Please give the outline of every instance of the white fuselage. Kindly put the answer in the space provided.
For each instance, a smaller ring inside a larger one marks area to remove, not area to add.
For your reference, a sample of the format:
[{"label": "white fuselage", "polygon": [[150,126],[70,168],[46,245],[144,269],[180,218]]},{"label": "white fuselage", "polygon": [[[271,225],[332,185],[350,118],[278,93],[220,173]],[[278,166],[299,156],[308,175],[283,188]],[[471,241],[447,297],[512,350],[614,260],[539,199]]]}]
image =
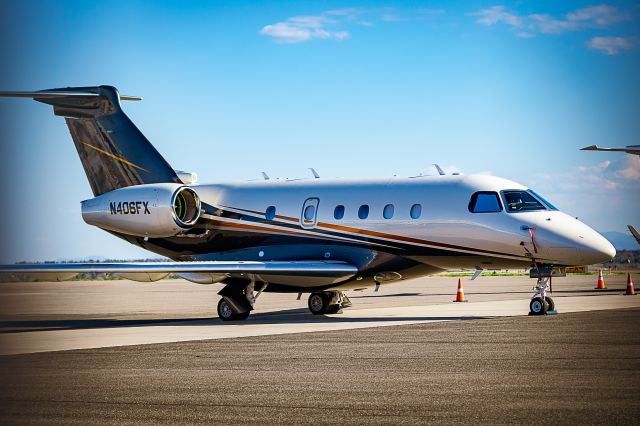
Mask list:
[{"label": "white fuselage", "polygon": [[[408,257],[442,269],[475,267],[493,269],[531,264],[531,256],[539,263],[558,265],[581,265],[604,261],[615,255],[615,250],[605,238],[580,221],[564,213],[547,207],[536,211],[507,211],[502,190],[527,190],[523,185],[497,177],[481,175],[450,175],[410,178],[391,178],[383,180],[334,180],[322,179],[287,181],[270,180],[194,187],[203,202],[220,209],[253,217],[260,222],[247,225],[246,219],[216,217],[216,225],[221,229],[241,229],[245,224],[251,232],[281,234],[299,238],[316,237],[346,244],[366,238],[371,247],[385,252],[388,248],[401,248]],[[494,192],[500,195],[501,212],[471,213],[469,206],[471,196],[478,191]],[[304,214],[307,204],[314,204],[315,211],[311,218],[305,221]],[[387,219],[384,215],[386,205],[393,205],[393,215]],[[411,208],[417,204],[421,210],[419,216],[411,218]],[[448,251],[450,256],[439,253],[429,254],[428,248]],[[344,216],[336,218],[336,206],[344,206]],[[368,206],[368,217],[359,217],[361,206]],[[275,217],[267,218],[269,207],[275,208]]]}]

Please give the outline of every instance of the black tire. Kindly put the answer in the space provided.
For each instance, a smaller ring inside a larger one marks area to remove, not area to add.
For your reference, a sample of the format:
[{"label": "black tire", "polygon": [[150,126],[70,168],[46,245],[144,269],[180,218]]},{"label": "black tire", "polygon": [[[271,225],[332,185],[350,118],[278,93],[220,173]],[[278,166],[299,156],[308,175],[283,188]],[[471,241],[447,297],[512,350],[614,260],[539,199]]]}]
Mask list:
[{"label": "black tire", "polygon": [[326,293],[322,292],[323,293],[314,293],[310,294],[308,301],[308,307],[311,313],[315,315],[322,315],[326,313],[329,308],[329,298]]},{"label": "black tire", "polygon": [[535,297],[531,300],[530,305],[530,313],[533,315],[544,315],[546,312],[548,308],[548,304],[541,298],[543,297]]},{"label": "black tire", "polygon": [[232,307],[228,304],[224,298],[221,298],[217,306],[217,312],[220,319],[224,321],[229,321],[233,320],[236,313],[235,312]]},{"label": "black tire", "polygon": [[555,311],[555,304],[552,298],[547,296],[546,298],[545,296],[545,300],[548,306],[547,311]]},{"label": "black tire", "polygon": [[223,298],[221,298],[218,304],[217,309],[218,315],[221,320],[226,321],[230,321],[243,320],[247,319],[250,313],[249,311],[243,313],[239,313],[235,311],[231,305]]}]

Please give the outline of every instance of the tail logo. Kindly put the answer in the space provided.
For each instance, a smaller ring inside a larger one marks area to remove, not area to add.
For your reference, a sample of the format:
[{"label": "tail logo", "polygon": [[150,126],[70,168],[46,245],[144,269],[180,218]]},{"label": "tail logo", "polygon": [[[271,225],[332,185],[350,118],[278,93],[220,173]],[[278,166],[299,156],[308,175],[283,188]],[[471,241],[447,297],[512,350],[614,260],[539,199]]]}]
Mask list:
[{"label": "tail logo", "polygon": [[82,142],[83,144],[92,149],[114,159],[130,166],[146,172],[150,174],[150,171],[131,162],[121,157],[108,152],[92,145],[85,142]]}]

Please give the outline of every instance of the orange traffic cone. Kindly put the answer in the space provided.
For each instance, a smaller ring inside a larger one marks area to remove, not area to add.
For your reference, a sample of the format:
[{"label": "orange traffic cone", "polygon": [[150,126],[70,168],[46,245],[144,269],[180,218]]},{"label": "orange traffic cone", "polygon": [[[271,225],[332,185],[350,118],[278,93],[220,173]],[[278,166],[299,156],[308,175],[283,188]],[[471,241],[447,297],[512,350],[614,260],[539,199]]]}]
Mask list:
[{"label": "orange traffic cone", "polygon": [[635,295],[634,286],[631,277],[630,273],[628,273],[627,281],[627,285],[625,295]]},{"label": "orange traffic cone", "polygon": [[461,280],[459,277],[458,284],[456,298],[454,301],[455,302],[467,302],[467,300],[465,300],[464,293],[461,281]]},{"label": "orange traffic cone", "polygon": [[595,288],[596,289],[606,289],[606,286],[603,277],[602,270],[599,270],[599,273],[597,285]]}]

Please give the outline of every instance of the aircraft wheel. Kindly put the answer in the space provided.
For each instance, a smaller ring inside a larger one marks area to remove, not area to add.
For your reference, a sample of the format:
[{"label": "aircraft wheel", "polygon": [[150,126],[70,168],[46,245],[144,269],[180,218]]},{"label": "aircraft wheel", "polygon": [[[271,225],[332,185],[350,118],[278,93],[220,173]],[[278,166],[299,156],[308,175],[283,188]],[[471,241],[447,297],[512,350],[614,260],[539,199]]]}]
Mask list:
[{"label": "aircraft wheel", "polygon": [[530,313],[533,315],[544,315],[547,310],[549,306],[542,298],[538,296],[533,298],[530,303]]},{"label": "aircraft wheel", "polygon": [[547,311],[555,311],[555,304],[552,298],[550,297],[545,297],[545,300],[548,306]]},{"label": "aircraft wheel", "polygon": [[244,320],[248,318],[250,312],[241,313],[237,313],[229,303],[223,298],[221,298],[218,304],[217,309],[218,314],[220,319],[224,321]]},{"label": "aircraft wheel", "polygon": [[309,296],[308,303],[308,307],[312,314],[317,315],[321,315],[327,313],[329,306],[329,295],[324,292],[320,293],[313,293]]}]

